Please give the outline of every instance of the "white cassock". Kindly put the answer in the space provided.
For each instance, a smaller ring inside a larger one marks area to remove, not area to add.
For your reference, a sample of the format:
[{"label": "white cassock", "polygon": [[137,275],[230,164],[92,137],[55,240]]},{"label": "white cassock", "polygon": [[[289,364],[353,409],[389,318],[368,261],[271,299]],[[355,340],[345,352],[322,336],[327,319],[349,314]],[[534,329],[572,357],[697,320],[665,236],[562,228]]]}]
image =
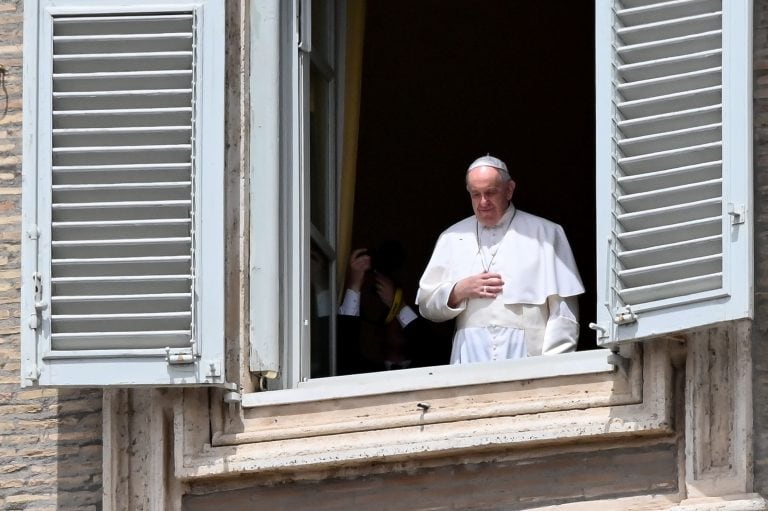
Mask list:
[{"label": "white cassock", "polygon": [[[457,318],[451,358],[451,364],[488,361],[567,352],[575,349],[579,331],[577,295],[584,292],[573,255],[562,227],[548,220],[517,210],[511,205],[496,226],[485,228],[472,216],[455,224],[442,233],[437,242],[433,254],[421,279],[416,301],[423,316],[433,321],[439,322]],[[491,272],[500,274],[504,283],[503,292],[494,298],[474,298],[466,300],[453,309],[447,304],[454,285],[463,278],[485,272]]]}]

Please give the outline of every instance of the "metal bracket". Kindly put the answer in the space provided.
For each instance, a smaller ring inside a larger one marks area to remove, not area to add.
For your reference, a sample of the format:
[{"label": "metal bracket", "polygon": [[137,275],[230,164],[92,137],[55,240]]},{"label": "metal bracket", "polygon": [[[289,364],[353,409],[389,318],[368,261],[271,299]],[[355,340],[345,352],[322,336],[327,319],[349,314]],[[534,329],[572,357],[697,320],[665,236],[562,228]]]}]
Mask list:
[{"label": "metal bracket", "polygon": [[34,304],[35,312],[31,314],[28,323],[29,328],[36,330],[42,325],[42,311],[46,310],[49,304],[43,300],[42,274],[38,272],[34,272],[32,275],[32,279],[34,288]]},{"label": "metal bracket", "polygon": [[242,400],[242,396],[239,390],[240,390],[237,384],[229,382],[225,382],[224,387],[228,390],[224,394],[223,398],[224,402],[233,405],[240,404]]},{"label": "metal bracket", "polygon": [[744,204],[737,205],[733,203],[728,203],[727,208],[727,212],[731,217],[731,225],[736,225],[745,223],[746,213],[746,208]]},{"label": "metal bracket", "polygon": [[623,374],[627,374],[629,370],[630,364],[630,359],[624,357],[619,354],[618,349],[611,352],[607,357],[607,362],[615,367],[620,370]]},{"label": "metal bracket", "polygon": [[618,325],[624,325],[634,323],[638,321],[638,316],[632,310],[630,305],[626,305],[621,309],[617,311],[613,318],[614,323]]},{"label": "metal bracket", "polygon": [[606,328],[602,327],[596,323],[592,322],[588,324],[589,328],[597,332],[597,338],[600,339],[607,339],[609,336]]},{"label": "metal bracket", "polygon": [[181,349],[173,350],[169,347],[165,347],[166,355],[166,362],[170,365],[186,365],[195,363],[196,358],[190,349]]}]

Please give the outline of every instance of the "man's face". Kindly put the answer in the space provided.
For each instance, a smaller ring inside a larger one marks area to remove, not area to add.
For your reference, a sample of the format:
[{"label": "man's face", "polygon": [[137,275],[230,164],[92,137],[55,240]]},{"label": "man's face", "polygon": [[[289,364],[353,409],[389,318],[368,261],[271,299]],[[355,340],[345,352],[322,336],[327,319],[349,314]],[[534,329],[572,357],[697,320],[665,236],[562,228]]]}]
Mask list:
[{"label": "man's face", "polygon": [[470,194],[473,208],[476,218],[482,225],[489,227],[498,223],[506,210],[514,192],[515,185],[514,181],[503,182],[499,173],[494,167],[482,166],[471,170],[467,176],[467,189]]}]

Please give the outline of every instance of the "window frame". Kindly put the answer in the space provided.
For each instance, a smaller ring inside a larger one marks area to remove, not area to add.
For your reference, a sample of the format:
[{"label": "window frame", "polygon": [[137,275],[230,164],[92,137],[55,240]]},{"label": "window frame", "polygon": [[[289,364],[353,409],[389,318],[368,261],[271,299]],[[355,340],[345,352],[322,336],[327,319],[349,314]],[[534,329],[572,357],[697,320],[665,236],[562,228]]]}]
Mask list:
[{"label": "window frame", "polygon": [[[301,310],[306,304],[306,277],[301,255],[306,239],[301,222],[304,213],[301,196],[302,177],[295,163],[300,157],[300,151],[296,144],[285,143],[291,150],[284,151],[283,168],[290,169],[290,174],[282,183],[282,199],[292,205],[290,210],[283,209],[283,228],[288,228],[283,279],[282,313],[283,329],[282,360],[286,371],[282,372],[275,391],[245,394],[242,405],[249,407],[281,403],[285,404],[344,397],[371,395],[392,390],[391,374],[383,372],[314,379],[299,378],[303,362],[291,357],[307,333]],[[464,365],[460,367],[442,366],[398,371],[397,389],[418,390],[443,387],[446,379],[461,386],[490,381],[515,381],[520,373],[531,379],[557,376],[559,370],[564,374],[579,374],[615,370],[616,358],[608,362],[609,352],[603,348],[593,351],[497,363]],[[727,181],[729,186],[737,189],[746,204],[747,246],[751,248],[751,174],[743,169],[751,169],[750,99],[751,84],[743,79],[745,70],[750,71],[751,53],[749,0],[739,0],[737,9],[723,18],[728,34],[739,40],[724,39],[723,46],[741,56],[727,76],[729,90],[740,90],[743,94],[722,101],[739,101],[737,117],[746,118],[747,122],[733,123],[734,130],[728,132],[729,140],[740,141],[742,149],[748,147],[737,159],[724,156],[723,173],[732,177],[734,166],[742,170],[738,177]],[[603,161],[612,155],[612,134],[601,119],[613,112],[613,70],[604,64],[612,62],[613,44],[609,21],[613,15],[613,0],[595,0],[596,32],[596,93],[598,126],[596,131],[597,173],[612,168]],[[612,192],[609,179],[598,180],[596,192],[598,200],[598,235],[596,240],[598,267],[597,278],[598,296],[607,284],[608,271],[606,242],[599,233],[610,232],[610,199]],[[742,247],[726,255],[735,267],[743,271],[727,280],[729,285],[742,291],[734,302],[735,319],[751,315],[751,298],[752,258],[751,249]],[[293,39],[300,31],[296,16],[284,8],[282,13],[290,21],[280,20],[282,45],[296,43]],[[300,118],[299,103],[289,100],[290,104],[283,103],[291,114],[283,116],[283,126],[290,126],[290,130],[283,130],[295,141],[299,135],[296,119]],[[282,74],[297,83],[298,52],[293,52],[289,63],[283,62]],[[603,304],[598,298],[598,316],[595,328],[606,333],[612,328]],[[720,304],[716,303],[701,313],[689,311],[693,317],[711,324],[713,310],[722,312]],[[642,337],[648,339],[658,337],[660,330],[651,330]],[[283,81],[283,98],[294,96]],[[606,336],[601,334],[598,342],[607,345]],[[294,0],[291,8],[297,9],[302,0]],[[671,320],[663,326],[668,332],[670,327],[675,322]],[[627,340],[640,340],[639,335]],[[732,107],[724,106],[730,114]]]}]

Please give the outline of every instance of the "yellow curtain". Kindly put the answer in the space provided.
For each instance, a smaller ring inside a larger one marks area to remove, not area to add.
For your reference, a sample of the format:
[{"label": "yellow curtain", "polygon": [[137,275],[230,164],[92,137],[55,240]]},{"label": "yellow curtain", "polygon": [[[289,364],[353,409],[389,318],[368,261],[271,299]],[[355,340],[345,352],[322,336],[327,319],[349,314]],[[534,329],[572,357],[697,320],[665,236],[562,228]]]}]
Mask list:
[{"label": "yellow curtain", "polygon": [[342,144],[338,241],[337,264],[337,286],[342,295],[348,259],[351,248],[354,208],[359,120],[365,22],[366,0],[348,0],[347,7],[345,80],[344,85],[345,97],[343,101],[344,107],[343,135]]}]

